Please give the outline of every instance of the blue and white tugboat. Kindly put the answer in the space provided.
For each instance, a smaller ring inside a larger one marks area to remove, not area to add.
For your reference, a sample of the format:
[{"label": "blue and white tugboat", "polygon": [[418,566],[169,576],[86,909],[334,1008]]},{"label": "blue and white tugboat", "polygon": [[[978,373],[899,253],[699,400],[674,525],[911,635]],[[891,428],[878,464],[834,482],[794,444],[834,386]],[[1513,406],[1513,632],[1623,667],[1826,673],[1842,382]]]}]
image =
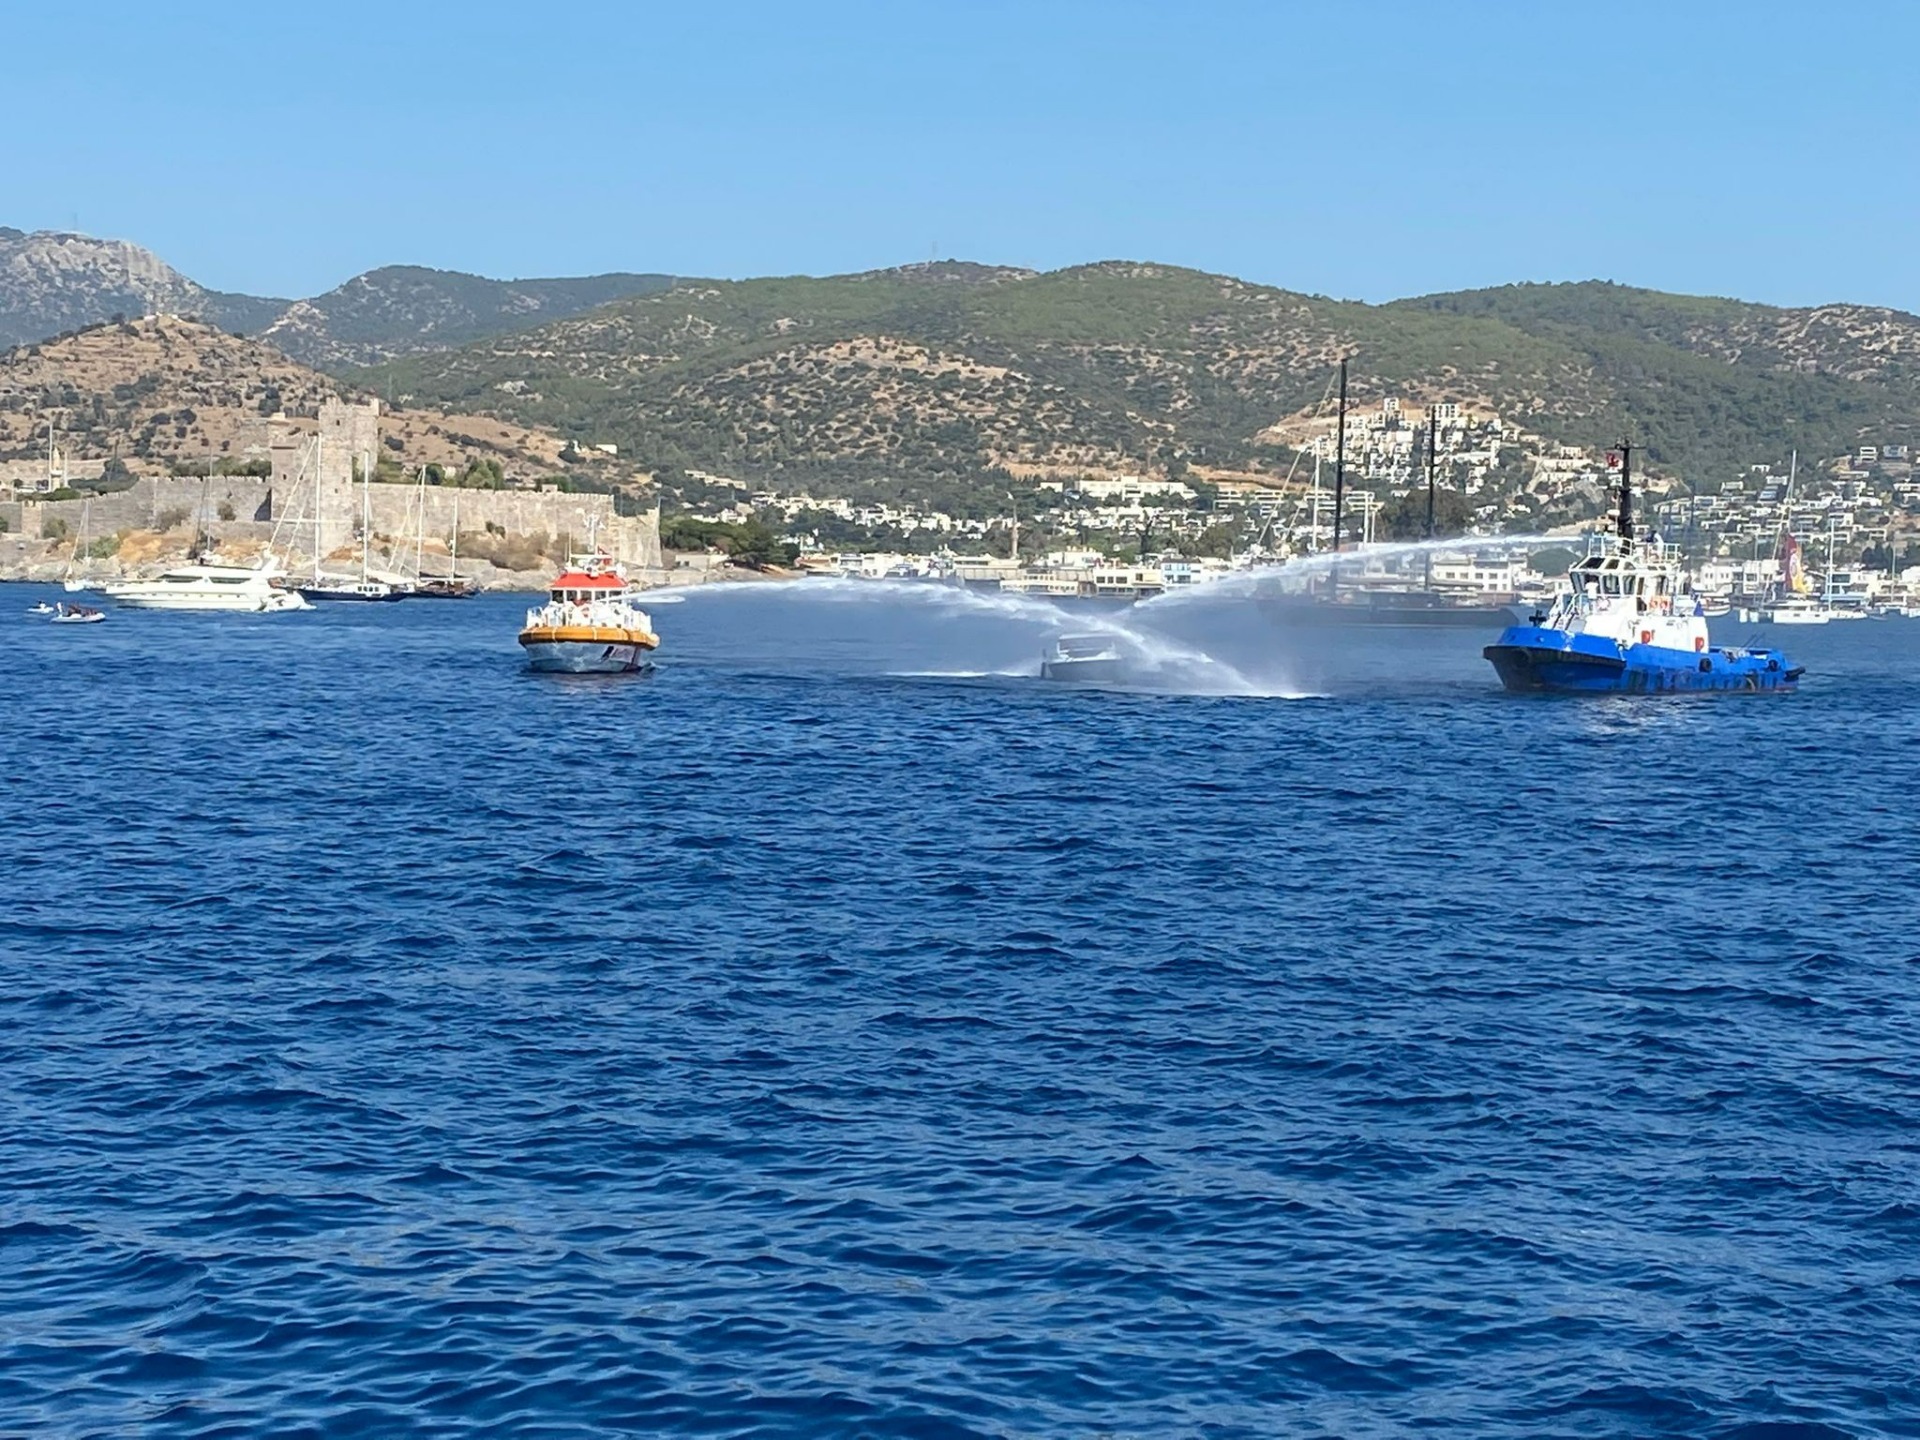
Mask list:
[{"label": "blue and white tugboat", "polygon": [[1657,547],[1643,553],[1632,532],[1631,447],[1623,443],[1607,460],[1622,473],[1617,531],[1609,550],[1580,559],[1568,571],[1569,584],[1545,614],[1534,613],[1526,623],[1509,627],[1483,652],[1509,691],[1578,693],[1644,693],[1793,690],[1804,671],[1776,649],[1715,647],[1710,644],[1703,602],[1682,584],[1679,563]]}]

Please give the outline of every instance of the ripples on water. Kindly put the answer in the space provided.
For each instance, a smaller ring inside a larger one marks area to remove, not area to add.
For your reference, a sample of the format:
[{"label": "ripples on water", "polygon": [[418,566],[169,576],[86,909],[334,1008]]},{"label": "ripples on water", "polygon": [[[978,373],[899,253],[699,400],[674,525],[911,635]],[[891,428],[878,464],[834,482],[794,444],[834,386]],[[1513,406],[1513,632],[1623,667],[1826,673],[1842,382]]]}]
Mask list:
[{"label": "ripples on water", "polygon": [[131,615],[73,632],[22,619],[36,592],[9,586],[7,841],[0,1032],[0,1432],[95,1434],[1387,1435],[1920,1435],[1920,1204],[1914,707],[1920,628],[1890,621],[1792,637],[1815,675],[1797,698],[1551,703],[1501,696],[1470,635],[1284,636],[1244,616],[1183,614],[1184,643],[1295,699],[1070,692],[1026,680],[1045,635],[1024,617],[735,593],[662,608],[663,669],[648,681],[566,683],[520,670],[509,600],[243,620]]}]

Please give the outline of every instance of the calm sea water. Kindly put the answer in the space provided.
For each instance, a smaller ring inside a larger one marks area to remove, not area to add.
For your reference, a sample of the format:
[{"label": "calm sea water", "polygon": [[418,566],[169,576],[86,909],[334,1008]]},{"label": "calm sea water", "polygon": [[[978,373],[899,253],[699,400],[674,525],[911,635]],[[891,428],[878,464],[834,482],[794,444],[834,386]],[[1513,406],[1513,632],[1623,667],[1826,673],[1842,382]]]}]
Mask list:
[{"label": "calm sea water", "polygon": [[1799,696],[1559,703],[1500,694],[1473,633],[1285,633],[1248,606],[1160,605],[1142,694],[1069,691],[1030,679],[1047,628],[1021,607],[758,586],[661,605],[662,669],[645,680],[567,682],[520,668],[515,601],[326,610],[269,619],[137,615],[64,630],[21,615],[44,591],[4,586],[5,874],[0,943],[0,1433],[66,1435],[1399,1435],[1920,1436],[1920,623],[1879,622],[1780,635],[1813,669]]}]

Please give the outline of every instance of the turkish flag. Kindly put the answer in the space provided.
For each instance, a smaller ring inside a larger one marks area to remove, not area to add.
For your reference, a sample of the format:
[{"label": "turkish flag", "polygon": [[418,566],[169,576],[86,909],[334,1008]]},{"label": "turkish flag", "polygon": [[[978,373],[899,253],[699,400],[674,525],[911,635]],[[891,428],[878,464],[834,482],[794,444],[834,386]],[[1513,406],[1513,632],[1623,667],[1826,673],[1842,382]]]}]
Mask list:
[{"label": "turkish flag", "polygon": [[1620,452],[1609,450],[1606,455],[1606,464],[1608,469],[1616,469],[1620,468],[1621,461]]}]

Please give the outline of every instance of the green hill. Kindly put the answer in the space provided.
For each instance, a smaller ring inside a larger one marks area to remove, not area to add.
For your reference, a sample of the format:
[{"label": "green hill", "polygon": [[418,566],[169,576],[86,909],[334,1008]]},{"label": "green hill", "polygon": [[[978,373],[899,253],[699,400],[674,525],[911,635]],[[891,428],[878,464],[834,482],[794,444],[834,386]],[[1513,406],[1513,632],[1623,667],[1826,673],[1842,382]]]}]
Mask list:
[{"label": "green hill", "polygon": [[847,486],[872,477],[985,477],[1008,465],[1104,468],[1279,465],[1264,429],[1321,402],[1336,357],[1348,352],[1356,408],[1395,394],[1412,406],[1452,399],[1551,441],[1590,447],[1633,433],[1652,468],[1709,479],[1798,445],[1807,457],[1839,455],[1863,438],[1909,441],[1920,427],[1920,390],[1914,376],[1920,321],[1898,312],[1843,306],[1794,311],[1600,285],[1522,286],[1371,305],[1308,296],[1169,266],[1114,261],[1047,273],[948,263],[845,276],[719,282],[687,280],[534,329],[395,362],[355,377],[384,393],[556,427],[585,440],[616,442],[641,465],[695,467],[765,482]]},{"label": "green hill", "polygon": [[249,332],[305,363],[332,370],[367,364],[421,351],[454,347],[506,330],[523,329],[542,320],[570,316],[623,297],[661,290],[673,283],[669,276],[616,273],[580,278],[503,281],[462,273],[411,266],[391,266],[369,271],[318,297],[282,306],[271,318],[248,327]]}]

